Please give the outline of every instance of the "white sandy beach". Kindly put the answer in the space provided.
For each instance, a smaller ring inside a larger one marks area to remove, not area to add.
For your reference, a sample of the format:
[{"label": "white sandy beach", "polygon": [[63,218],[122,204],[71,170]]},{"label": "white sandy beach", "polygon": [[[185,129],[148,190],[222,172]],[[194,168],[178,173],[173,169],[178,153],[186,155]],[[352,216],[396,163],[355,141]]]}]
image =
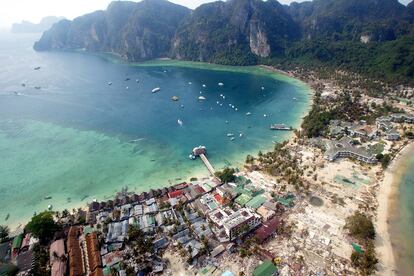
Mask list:
[{"label": "white sandy beach", "polygon": [[389,218],[392,213],[393,206],[395,202],[398,192],[399,178],[400,180],[403,165],[406,158],[414,149],[414,144],[409,144],[400,151],[385,172],[383,181],[380,183],[380,187],[377,198],[379,204],[377,209],[376,232],[377,230],[376,244],[376,248],[379,260],[378,273],[380,275],[397,275],[396,262],[394,255],[394,251],[390,237],[389,226]]}]

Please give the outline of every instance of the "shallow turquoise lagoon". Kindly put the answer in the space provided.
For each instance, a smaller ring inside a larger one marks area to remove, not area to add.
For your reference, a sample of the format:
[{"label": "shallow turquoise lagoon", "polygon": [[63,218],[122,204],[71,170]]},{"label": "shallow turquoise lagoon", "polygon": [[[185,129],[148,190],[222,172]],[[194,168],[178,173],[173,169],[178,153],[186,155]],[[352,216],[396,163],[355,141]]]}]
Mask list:
[{"label": "shallow turquoise lagoon", "polygon": [[[0,223],[15,224],[26,220],[34,213],[45,209],[50,204],[57,210],[79,206],[96,198],[101,199],[111,196],[125,186],[137,192],[208,174],[200,160],[190,161],[188,156],[194,146],[203,145],[207,147],[209,159],[217,169],[227,165],[240,166],[246,155],[271,148],[274,141],[281,141],[289,137],[289,132],[271,132],[268,127],[273,123],[282,123],[298,127],[301,119],[306,113],[310,102],[309,89],[301,82],[257,68],[234,68],[193,63],[168,62],[162,61],[133,65],[110,61],[106,58],[80,53],[36,53],[30,47],[37,37],[24,35],[0,35],[0,62],[3,69],[0,73]],[[150,92],[157,87],[162,89],[157,93]],[[171,101],[172,96],[178,96],[178,101]],[[234,133],[234,142],[227,136]],[[33,69],[40,65],[40,70]]]}]

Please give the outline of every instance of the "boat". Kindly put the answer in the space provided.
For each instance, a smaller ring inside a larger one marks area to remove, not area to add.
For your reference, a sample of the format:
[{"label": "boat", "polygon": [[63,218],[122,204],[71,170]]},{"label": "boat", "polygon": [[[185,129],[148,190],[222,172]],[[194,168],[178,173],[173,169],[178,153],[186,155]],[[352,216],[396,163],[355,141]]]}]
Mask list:
[{"label": "boat", "polygon": [[180,126],[184,125],[183,124],[183,123],[179,118],[177,121]]},{"label": "boat", "polygon": [[265,117],[267,117],[267,114],[262,115]]},{"label": "boat", "polygon": [[156,89],[155,87],[152,91],[152,93],[156,93],[160,91],[162,89],[158,87]]},{"label": "boat", "polygon": [[5,218],[5,222],[6,221],[9,219],[10,215],[9,213],[8,213]]},{"label": "boat", "polygon": [[203,96],[199,96],[198,99],[199,100],[205,100],[207,99]]},{"label": "boat", "polygon": [[222,98],[225,99],[225,98],[224,94]]},{"label": "boat", "polygon": [[21,86],[24,87],[27,85],[24,83],[22,83]]},{"label": "boat", "polygon": [[246,115],[246,116],[250,116],[251,114],[251,112],[247,112]]},{"label": "boat", "polygon": [[219,86],[223,86],[225,85],[221,82],[219,82],[218,84]]},{"label": "boat", "polygon": [[170,99],[173,101],[178,101],[179,100],[178,96],[174,96]]},{"label": "boat", "polygon": [[297,100],[294,96],[293,100]]},{"label": "boat", "polygon": [[46,196],[45,195],[44,200],[48,200],[52,199],[52,196]]},{"label": "boat", "polygon": [[206,85],[204,84],[201,85],[203,86],[201,87],[206,88]]},{"label": "boat", "polygon": [[112,82],[108,82],[108,84],[110,87],[113,83]]},{"label": "boat", "polygon": [[35,70],[40,70],[41,68],[42,67],[38,66],[33,69]]},{"label": "boat", "polygon": [[220,105],[221,106],[222,106],[221,102]]},{"label": "boat", "polygon": [[129,78],[125,78],[124,81],[129,81],[131,79]]},{"label": "boat", "polygon": [[234,141],[235,139],[233,136],[230,140],[230,141]]},{"label": "boat", "polygon": [[15,95],[19,96],[23,95],[22,94],[18,92],[14,92]]},{"label": "boat", "polygon": [[238,111],[238,108],[235,108],[235,111]]},{"label": "boat", "polygon": [[228,124],[229,124],[229,121],[226,120],[225,123]]},{"label": "boat", "polygon": [[183,103],[181,106],[180,104],[180,108],[184,108],[184,107]]},{"label": "boat", "polygon": [[261,89],[262,90],[264,90],[266,88],[262,86]]},{"label": "boat", "polygon": [[53,209],[53,205],[51,204],[48,205],[48,210],[52,210]]},{"label": "boat", "polygon": [[234,134],[233,133],[229,133],[228,132],[227,137],[234,137]]},{"label": "boat", "polygon": [[220,104],[220,102],[218,101],[215,103]]},{"label": "boat", "polygon": [[188,82],[189,85],[193,84],[191,83],[193,82]]},{"label": "boat", "polygon": [[35,86],[36,91],[37,90],[41,89],[41,87],[39,86]]},{"label": "boat", "polygon": [[243,137],[243,133],[240,133],[239,136],[241,139]]},{"label": "boat", "polygon": [[284,124],[272,124],[270,127],[271,130],[276,130],[291,131],[292,129],[292,127],[290,127]]},{"label": "boat", "polygon": [[139,79],[136,79],[136,83],[139,83]]},{"label": "boat", "polygon": [[144,140],[144,138],[137,138],[139,139],[130,140],[129,143],[136,143],[140,141]]},{"label": "boat", "polygon": [[194,154],[190,154],[189,157],[189,159],[194,160],[196,159],[196,156]]},{"label": "boat", "polygon": [[127,90],[130,88],[127,86],[126,89]]}]

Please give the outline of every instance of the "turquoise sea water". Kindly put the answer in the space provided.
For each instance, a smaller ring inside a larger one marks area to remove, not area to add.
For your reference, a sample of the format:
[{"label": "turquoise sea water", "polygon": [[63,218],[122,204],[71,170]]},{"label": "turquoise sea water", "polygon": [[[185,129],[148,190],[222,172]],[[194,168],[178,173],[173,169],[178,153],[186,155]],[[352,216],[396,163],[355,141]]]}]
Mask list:
[{"label": "turquoise sea water", "polygon": [[394,212],[396,213],[391,218],[391,238],[394,248],[394,253],[397,265],[398,275],[411,275],[414,270],[414,155],[411,155],[406,161],[404,171],[400,180],[398,195]]},{"label": "turquoise sea water", "polygon": [[[271,148],[274,141],[282,141],[290,135],[286,132],[271,132],[268,127],[273,123],[283,123],[297,127],[308,109],[310,100],[309,89],[301,82],[257,68],[234,68],[193,63],[161,62],[128,65],[97,56],[80,53],[55,52],[51,53],[35,53],[31,47],[37,36],[29,35],[0,35],[0,165],[0,223],[15,224],[26,220],[35,212],[43,210],[51,203],[55,209],[72,208],[90,201],[94,198],[101,199],[112,195],[123,187],[138,191],[164,186],[197,176],[209,174],[200,160],[192,161],[187,157],[194,146],[203,145],[207,146],[209,159],[217,169],[227,165],[240,166],[247,154]],[[155,86],[161,88],[160,93],[150,93]],[[227,136],[228,132],[236,135],[233,142]],[[179,96],[179,101],[173,102],[171,96]],[[184,123],[181,127],[178,123],[178,118]],[[199,102],[200,95],[207,98]],[[38,65],[42,69],[34,70]]]}]

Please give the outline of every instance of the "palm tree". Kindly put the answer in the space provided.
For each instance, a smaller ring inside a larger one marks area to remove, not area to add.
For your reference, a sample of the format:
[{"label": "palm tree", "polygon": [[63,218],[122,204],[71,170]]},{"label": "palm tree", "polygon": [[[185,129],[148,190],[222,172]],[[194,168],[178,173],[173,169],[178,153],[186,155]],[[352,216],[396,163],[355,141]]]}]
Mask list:
[{"label": "palm tree", "polygon": [[0,225],[0,241],[2,242],[8,238],[9,234],[9,230],[8,226],[4,226]]},{"label": "palm tree", "polygon": [[67,209],[65,209],[63,210],[61,216],[62,214],[62,218],[64,218],[68,217],[70,213],[69,212]]}]

